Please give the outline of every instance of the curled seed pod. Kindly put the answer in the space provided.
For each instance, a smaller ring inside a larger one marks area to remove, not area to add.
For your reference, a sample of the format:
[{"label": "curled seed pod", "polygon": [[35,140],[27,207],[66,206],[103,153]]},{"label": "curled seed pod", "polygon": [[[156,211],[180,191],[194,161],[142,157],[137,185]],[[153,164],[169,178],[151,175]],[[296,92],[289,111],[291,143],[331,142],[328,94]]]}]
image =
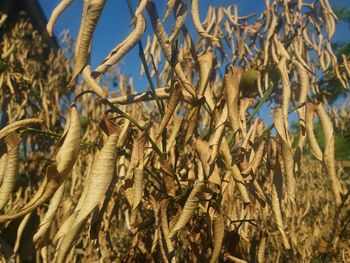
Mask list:
[{"label": "curled seed pod", "polygon": [[312,152],[317,159],[322,162],[323,158],[323,154],[319,146],[314,132],[313,123],[313,116],[316,109],[316,105],[312,103],[308,102],[310,103],[306,103],[305,109],[305,118],[306,128],[307,138],[310,144]]},{"label": "curled seed pod", "polygon": [[[172,52],[168,37],[161,22],[156,10],[155,5],[153,2],[148,2],[147,5],[147,9],[151,22],[153,29],[154,32],[160,45],[166,59],[170,65],[172,62]],[[177,76],[181,82],[187,92],[194,97],[196,97],[196,94],[191,84],[186,77],[179,62],[175,62],[177,63],[174,66],[174,70]]]},{"label": "curled seed pod", "polygon": [[137,137],[136,142],[137,146],[138,164],[134,171],[134,183],[133,188],[134,192],[133,205],[133,212],[137,207],[142,199],[143,192],[144,178],[144,162],[145,142],[146,144],[145,138],[145,134],[144,132],[140,132]]},{"label": "curled seed pod", "polygon": [[335,200],[336,205],[338,206],[342,203],[341,192],[342,194],[342,189],[340,184],[339,179],[336,174],[335,165],[334,154],[334,150],[335,136],[334,132],[333,125],[329,117],[322,104],[319,104],[317,107],[316,112],[319,118],[323,131],[324,136],[325,146],[323,157],[325,165],[327,170],[328,176],[331,182],[332,189]]},{"label": "curled seed pod", "polygon": [[347,56],[344,54],[342,54],[343,64],[346,72],[348,76],[349,79],[350,77],[350,64],[349,64]]},{"label": "curled seed pod", "polygon": [[57,151],[55,159],[55,162],[49,165],[46,170],[46,174],[43,182],[34,196],[26,205],[17,212],[7,215],[0,215],[0,222],[4,222],[10,220],[20,217],[30,212],[42,204],[47,200],[51,198],[60,186],[66,179],[73,167],[77,159],[80,147],[81,133],[81,128],[78,110],[74,104],[67,110],[67,120],[64,132],[57,145]]},{"label": "curled seed pod", "polygon": [[166,11],[164,17],[162,21],[165,22],[171,13],[172,10],[174,9],[175,5],[178,1],[179,0],[168,0],[167,3]]},{"label": "curled seed pod", "polygon": [[282,155],[285,167],[287,187],[287,192],[288,198],[291,202],[293,206],[295,212],[295,189],[294,166],[294,158],[290,140],[288,132],[288,128],[287,117],[283,113],[283,109],[279,107],[274,110],[274,121],[275,127],[279,136],[281,140]]},{"label": "curled seed pod", "polygon": [[24,230],[28,223],[31,216],[31,213],[29,213],[23,218],[19,226],[18,227],[17,232],[16,239],[13,250],[14,254],[17,254],[21,243],[21,240]]},{"label": "curled seed pod", "polygon": [[194,26],[196,30],[202,37],[207,38],[208,38],[215,43],[216,42],[218,42],[218,38],[209,34],[209,33],[205,31],[201,23],[199,15],[199,0],[191,0],[191,14]]},{"label": "curled seed pod", "polygon": [[204,95],[205,94],[206,101],[208,104],[211,110],[213,110],[215,106],[213,99],[208,86],[208,82],[209,76],[213,66],[214,56],[213,52],[210,51],[198,57],[199,71],[199,83],[198,94],[200,97]]},{"label": "curled seed pod", "polygon": [[101,121],[100,127],[105,130],[108,135],[107,139],[97,158],[94,162],[91,172],[92,174],[89,178],[86,194],[79,211],[74,218],[70,230],[62,239],[61,244],[57,253],[57,262],[65,262],[67,254],[78,234],[79,234],[88,218],[88,217],[98,204],[103,200],[108,189],[112,181],[115,167],[116,154],[115,149],[117,144],[120,128],[106,118]]},{"label": "curled seed pod", "polygon": [[[272,209],[276,223],[278,229],[281,234],[282,238],[283,245],[286,249],[290,249],[290,245],[286,234],[284,229],[284,225],[283,223],[281,210],[280,206],[281,200],[279,200],[278,192],[281,192],[281,189],[277,189],[277,184],[273,183],[271,187],[271,197]],[[277,160],[275,166],[276,166],[280,165],[278,161]],[[275,178],[276,174],[274,174]]]},{"label": "curled seed pod", "polygon": [[217,122],[215,126],[215,130],[212,136],[209,141],[209,145],[212,150],[209,162],[210,164],[214,162],[216,159],[224,133],[225,128],[225,124],[227,120],[228,116],[227,105],[225,104],[223,109]]},{"label": "curled seed pod", "polygon": [[223,218],[221,213],[217,211],[216,210],[212,220],[213,236],[213,244],[212,255],[209,263],[213,263],[217,262],[220,254],[222,244],[224,237],[224,231],[225,227]]},{"label": "curled seed pod", "polygon": [[76,59],[72,75],[72,78],[68,84],[68,86],[72,86],[76,83],[77,78],[80,73],[88,63],[89,51],[94,31],[98,21],[103,9],[106,0],[89,0],[87,4],[86,10],[86,14],[82,18],[82,22],[80,27],[79,38],[77,41],[78,46],[77,48]]},{"label": "curled seed pod", "polygon": [[46,27],[49,36],[52,36],[53,34],[53,28],[58,18],[64,11],[64,10],[68,8],[69,6],[73,1],[74,0],[61,0],[61,2],[56,6],[52,12],[49,20]]},{"label": "curled seed pod", "polygon": [[15,185],[18,168],[19,147],[20,139],[19,135],[14,132],[5,137],[5,142],[7,150],[6,155],[6,169],[0,189],[0,210],[4,207],[9,199],[14,189]]},{"label": "curled seed pod", "polygon": [[239,86],[240,80],[243,73],[243,72],[242,68],[229,65],[225,73],[224,78],[227,99],[228,115],[233,131],[234,134],[236,134],[240,127],[239,114],[239,109],[238,105],[239,99],[239,91],[240,93]]},{"label": "curled seed pod", "polygon": [[[76,215],[79,211],[82,205],[86,195],[88,188],[89,187],[84,187],[82,194],[81,194],[78,202],[73,212],[67,218],[60,227],[58,231],[54,237],[52,241],[55,246],[57,243],[57,248],[59,248],[63,237],[69,232],[72,225],[74,221],[74,219]],[[87,170],[88,170],[88,176],[86,179],[87,183],[90,179],[92,166],[91,163],[93,163],[93,162],[92,158],[89,158],[89,166]]]},{"label": "curled seed pod", "polygon": [[134,173],[134,181],[133,188],[134,196],[132,205],[133,207],[133,211],[135,210],[140,203],[142,199],[143,190],[144,178],[144,170],[143,166],[141,167],[139,166],[135,168]]},{"label": "curled seed pod", "polygon": [[112,66],[120,61],[137,43],[142,37],[146,28],[146,25],[145,20],[142,14],[139,14],[136,18],[136,22],[135,29],[131,32],[129,36],[113,49],[97,68],[96,68],[92,74],[94,78],[98,77],[101,74],[105,72]]},{"label": "curled seed pod", "polygon": [[205,187],[205,183],[201,181],[196,181],[192,190],[186,202],[180,215],[174,226],[170,231],[166,237],[167,238],[171,238],[181,229],[186,225],[193,215],[197,209],[198,208],[200,199],[199,200],[200,195],[204,189]]},{"label": "curled seed pod", "polygon": [[[141,102],[145,102],[154,100],[153,94],[152,96],[153,91],[144,91],[146,92],[134,93],[130,93],[130,94],[114,98],[111,98],[109,101],[114,104],[126,105]],[[170,97],[171,93],[171,88],[169,87],[165,87],[163,88],[159,88],[155,89],[156,94],[159,99],[166,99]]]},{"label": "curled seed pod", "polygon": [[[168,203],[169,203],[168,199],[164,199],[162,200],[161,200],[159,205],[160,207],[160,211],[159,215],[160,219],[159,219],[163,236],[165,237],[168,235],[169,231],[168,219],[167,212]],[[165,240],[166,247],[168,252],[167,254],[169,255],[168,258],[173,254],[174,248],[171,239],[167,238]],[[176,260],[174,256],[171,260],[171,262],[176,262]]]},{"label": "curled seed pod", "polygon": [[[169,43],[172,43],[184,25],[186,19],[187,13],[187,6],[185,2],[181,1],[174,1],[178,3],[174,11],[175,18],[176,18],[174,27],[173,27],[171,35],[169,37]],[[167,2],[169,3],[171,1],[173,0],[171,0]],[[165,19],[164,17],[163,22]]]},{"label": "curled seed pod", "polygon": [[161,160],[163,159],[159,160],[160,164],[160,168],[163,174],[163,180],[165,189],[168,196],[175,197],[176,195],[176,180],[175,182],[176,175],[174,172],[170,162],[166,160]]},{"label": "curled seed pod", "polygon": [[202,164],[204,174],[206,179],[208,179],[210,176],[210,168],[209,164],[210,154],[209,144],[208,142],[201,139],[196,139],[195,142],[195,148],[200,160]]},{"label": "curled seed pod", "polygon": [[20,120],[10,124],[0,130],[0,139],[2,139],[11,133],[24,128],[33,126],[37,126],[43,124],[44,120],[39,118],[27,118],[29,119]]},{"label": "curled seed pod", "polygon": [[178,136],[181,125],[183,121],[183,117],[181,116],[174,116],[173,121],[173,128],[169,139],[167,143],[167,152],[169,152],[172,148],[174,145],[176,141],[176,137]]},{"label": "curled seed pod", "polygon": [[279,62],[277,66],[278,70],[279,71],[282,83],[282,106],[283,114],[286,115],[288,114],[288,107],[291,94],[290,82],[289,80],[288,73],[286,65],[286,58],[284,55]]},{"label": "curled seed pod", "polygon": [[65,181],[58,189],[51,200],[47,212],[46,212],[44,217],[41,221],[37,231],[33,237],[33,243],[38,247],[42,247],[43,243],[43,240],[51,225],[55,217],[57,211],[60,205],[63,198],[65,187]]},{"label": "curled seed pod", "polygon": [[264,231],[264,233],[262,233],[258,248],[257,255],[257,257],[258,263],[265,263],[266,261],[265,253],[267,240],[267,235]]},{"label": "curled seed pod", "polygon": [[2,185],[3,179],[6,171],[7,155],[6,147],[7,146],[3,145],[1,146],[0,147],[0,186]]},{"label": "curled seed pod", "polygon": [[99,96],[103,99],[107,98],[106,97],[106,95],[104,91],[98,84],[91,76],[91,69],[90,65],[88,65],[83,69],[82,73],[82,77],[85,82],[89,88],[90,88]]},{"label": "curled seed pod", "polygon": [[134,16],[137,17],[141,14],[142,14],[146,7],[147,3],[148,0],[141,0],[138,5],[135,11],[135,12]]},{"label": "curled seed pod", "polygon": [[183,87],[180,82],[175,82],[174,87],[174,89],[171,95],[170,99],[163,117],[160,125],[158,129],[158,136],[160,136],[168,124],[175,110],[179,103],[182,96],[182,93]]},{"label": "curled seed pod", "polygon": [[192,108],[189,114],[188,119],[188,125],[186,130],[185,141],[186,142],[188,142],[192,137],[194,135],[197,124],[197,121],[199,117],[199,106],[195,106],[197,107]]},{"label": "curled seed pod", "polygon": [[250,204],[250,200],[247,189],[246,185],[237,165],[234,165],[230,167],[230,170],[233,177],[237,183],[237,186],[240,193],[242,197],[243,201],[245,205],[246,206]]}]

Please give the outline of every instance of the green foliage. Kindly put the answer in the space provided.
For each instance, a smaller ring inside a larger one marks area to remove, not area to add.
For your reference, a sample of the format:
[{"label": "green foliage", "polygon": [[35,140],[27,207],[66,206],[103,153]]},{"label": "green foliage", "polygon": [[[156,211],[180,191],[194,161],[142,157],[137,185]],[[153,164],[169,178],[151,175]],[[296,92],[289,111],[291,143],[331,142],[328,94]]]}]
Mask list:
[{"label": "green foliage", "polygon": [[339,20],[341,20],[349,24],[350,27],[350,8],[344,7],[337,6],[339,7],[334,7],[333,10],[337,16]]},{"label": "green foliage", "polygon": [[[335,129],[335,159],[341,161],[345,161],[350,160],[350,134],[347,134],[336,128]],[[325,146],[324,139],[324,135],[322,130],[322,126],[318,120],[314,125],[314,132],[319,145],[323,152]],[[298,141],[299,133],[299,124],[295,122],[291,125],[295,139],[293,143],[295,147],[297,142]]]}]

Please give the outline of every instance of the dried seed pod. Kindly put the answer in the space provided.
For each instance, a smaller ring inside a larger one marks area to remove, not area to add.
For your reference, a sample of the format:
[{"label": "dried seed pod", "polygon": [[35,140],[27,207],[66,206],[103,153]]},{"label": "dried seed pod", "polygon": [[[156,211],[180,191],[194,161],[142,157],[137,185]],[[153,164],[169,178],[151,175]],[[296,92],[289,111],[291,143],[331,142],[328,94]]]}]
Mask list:
[{"label": "dried seed pod", "polygon": [[[186,19],[187,13],[187,6],[185,2],[179,0],[177,1],[175,0],[174,2],[178,3],[177,4],[174,11],[175,19],[176,17],[175,23],[173,27],[171,35],[169,37],[169,43],[173,43],[179,32],[183,27]],[[168,3],[172,1],[173,0],[169,0]],[[164,17],[163,22],[165,19]]]},{"label": "dried seed pod", "polygon": [[199,83],[198,94],[200,97],[204,95],[207,102],[210,108],[210,110],[213,110],[215,106],[210,89],[208,82],[210,75],[210,73],[212,70],[214,59],[214,53],[210,51],[209,51],[198,57],[199,71]]},{"label": "dried seed pod", "polygon": [[224,76],[224,80],[225,84],[227,100],[228,114],[229,119],[233,130],[231,131],[236,135],[240,127],[239,114],[239,109],[238,105],[239,101],[239,91],[240,93],[239,86],[240,80],[243,73],[243,70],[239,67],[235,67],[229,66],[226,71]]},{"label": "dried seed pod", "polygon": [[209,163],[210,164],[215,161],[221,144],[221,141],[223,138],[225,128],[225,124],[228,118],[228,114],[227,105],[225,104],[224,108],[223,108],[218,121],[217,122],[215,126],[215,130],[211,138],[210,137],[209,145],[212,149],[210,158]]},{"label": "dried seed pod", "polygon": [[167,0],[167,4],[166,11],[164,17],[162,21],[165,22],[171,13],[172,10],[174,9],[175,5],[178,1],[179,0]]},{"label": "dried seed pod", "polygon": [[90,88],[99,96],[103,99],[104,99],[107,97],[105,93],[101,87],[98,84],[91,76],[91,69],[90,65],[88,65],[83,69],[82,73],[82,77],[85,82],[89,88]]},{"label": "dried seed pod", "polygon": [[43,124],[44,120],[39,118],[27,118],[29,119],[20,120],[10,124],[0,130],[0,139],[2,139],[7,136],[11,133],[24,128],[33,126],[37,126]]},{"label": "dried seed pod", "polygon": [[310,144],[312,152],[317,159],[322,162],[323,158],[323,154],[319,146],[314,132],[313,123],[313,116],[316,109],[316,105],[312,103],[306,103],[305,110],[305,118],[306,128],[307,138]]},{"label": "dried seed pod", "polygon": [[294,165],[294,160],[292,148],[288,132],[288,124],[286,120],[286,116],[283,113],[283,109],[279,107],[274,110],[274,124],[281,141],[282,154],[285,168],[287,187],[287,194],[290,201],[295,212],[295,188]]},{"label": "dried seed pod", "polygon": [[18,211],[12,214],[4,215],[0,215],[0,222],[4,222],[10,220],[20,217],[30,212],[52,197],[59,187],[64,182],[71,171],[75,163],[78,156],[80,146],[81,132],[79,114],[75,105],[74,104],[67,110],[67,120],[64,132],[57,145],[57,152],[55,158],[55,162],[51,164],[47,167],[46,174],[43,182],[34,196],[25,206]]},{"label": "dried seed pod", "polygon": [[21,243],[22,233],[23,235],[24,230],[28,223],[31,216],[31,213],[29,213],[23,218],[19,226],[18,226],[16,239],[13,250],[14,254],[17,254],[19,249],[19,247]]},{"label": "dried seed pod", "polygon": [[67,254],[73,243],[82,229],[89,216],[98,204],[103,200],[112,180],[115,167],[116,154],[115,149],[117,144],[120,128],[115,124],[106,118],[105,117],[101,123],[101,128],[105,130],[108,135],[108,137],[96,160],[95,160],[91,171],[92,175],[90,176],[85,197],[78,212],[74,217],[70,229],[69,233],[62,237],[61,244],[57,253],[57,262],[65,262]]},{"label": "dried seed pod", "polygon": [[166,237],[168,239],[172,238],[176,233],[186,225],[193,215],[199,206],[200,196],[205,187],[205,183],[201,181],[196,181],[192,190],[187,200],[179,217],[174,226],[170,231]]},{"label": "dried seed pod", "polygon": [[175,82],[174,87],[174,89],[171,95],[170,99],[163,117],[158,129],[158,135],[159,137],[167,126],[180,101],[182,94],[183,87],[180,82]]},{"label": "dried seed pod", "polygon": [[[155,5],[152,1],[147,3],[147,8],[153,29],[154,32],[163,51],[165,57],[167,61],[171,64],[172,62],[172,52],[171,48],[167,34],[164,29],[156,10]],[[181,82],[185,89],[191,96],[196,97],[196,94],[191,84],[187,79],[185,75],[179,62],[176,62],[176,64],[172,65],[177,76]]]},{"label": "dried seed pod", "polygon": [[200,20],[199,13],[199,0],[191,0],[191,15],[193,22],[194,26],[196,30],[202,37],[210,39],[211,41],[215,43],[218,42],[218,38],[209,34],[207,31],[205,31]]},{"label": "dried seed pod", "polygon": [[225,228],[224,221],[221,213],[217,211],[216,210],[213,219],[212,227],[213,229],[213,244],[212,255],[210,261],[210,263],[214,263],[218,261],[224,236],[224,232]]},{"label": "dried seed pod", "polygon": [[44,217],[41,221],[37,231],[33,237],[33,243],[38,247],[42,247],[43,245],[43,240],[49,229],[53,221],[63,198],[66,183],[64,182],[58,189],[52,198],[50,202],[50,204],[46,213]]},{"label": "dried seed pod", "polygon": [[148,0],[140,0],[140,1],[135,12],[134,16],[137,17],[141,14],[142,14],[146,7],[147,3]]},{"label": "dried seed pod", "polygon": [[88,63],[89,51],[94,31],[98,21],[103,9],[106,0],[88,0],[86,8],[86,13],[87,14],[83,15],[77,42],[76,56],[75,59],[76,59],[73,71],[72,78],[68,84],[68,86],[72,86],[76,83],[77,78],[80,73]]},{"label": "dried seed pod", "polygon": [[[276,223],[278,229],[281,234],[282,238],[283,245],[285,249],[289,249],[291,248],[286,234],[284,229],[284,225],[283,223],[281,210],[280,206],[281,200],[279,200],[278,192],[281,192],[281,189],[277,189],[278,185],[275,183],[271,185],[271,195],[272,209]],[[276,172],[276,167],[275,169],[274,180],[277,175]],[[275,166],[279,165],[278,159]],[[281,157],[276,157],[279,158]]]},{"label": "dried seed pod", "polygon": [[92,74],[94,78],[98,77],[101,74],[105,72],[112,66],[119,62],[137,43],[142,37],[146,28],[146,25],[145,20],[142,14],[139,14],[136,18],[136,22],[135,29],[131,32],[129,36],[114,48],[102,62],[94,71]]},{"label": "dried seed pod", "polygon": [[0,186],[2,185],[3,179],[6,171],[7,155],[6,145],[2,145],[1,147],[0,145]]},{"label": "dried seed pod", "polygon": [[264,263],[266,262],[266,258],[265,254],[267,239],[267,235],[265,232],[261,234],[261,237],[258,248],[257,257],[258,263]]},{"label": "dried seed pod", "polygon": [[334,153],[334,144],[335,136],[334,132],[333,125],[329,117],[322,104],[319,104],[316,109],[316,112],[319,118],[320,122],[322,126],[324,136],[325,146],[323,157],[323,160],[325,164],[329,179],[330,179],[333,193],[336,205],[338,206],[342,203],[341,192],[342,194],[342,189],[340,184],[339,179],[336,174],[335,166]]},{"label": "dried seed pod", "polygon": [[6,136],[4,140],[7,148],[6,153],[6,168],[3,179],[0,189],[0,210],[4,207],[8,201],[14,189],[18,170],[18,166],[19,148],[20,138],[17,133],[13,132]]},{"label": "dried seed pod", "polygon": [[145,134],[144,132],[140,132],[137,137],[136,140],[137,148],[138,162],[138,166],[135,168],[134,173],[134,183],[133,185],[134,195],[132,207],[134,212],[135,210],[141,201],[142,199],[144,184],[144,162],[145,142]]},{"label": "dried seed pod", "polygon": [[56,6],[52,12],[49,20],[46,27],[49,36],[52,36],[53,34],[53,28],[58,18],[64,11],[64,10],[68,8],[69,6],[73,1],[74,0],[61,0],[61,2]]}]

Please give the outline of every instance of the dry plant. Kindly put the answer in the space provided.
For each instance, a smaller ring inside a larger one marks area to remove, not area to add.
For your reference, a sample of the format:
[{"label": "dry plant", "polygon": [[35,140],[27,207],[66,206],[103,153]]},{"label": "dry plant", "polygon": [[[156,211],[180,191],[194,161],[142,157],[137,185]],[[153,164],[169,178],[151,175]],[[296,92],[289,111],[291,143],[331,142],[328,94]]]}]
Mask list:
[{"label": "dry plant", "polygon": [[[0,85],[2,114],[0,136],[0,184],[1,228],[0,241],[3,260],[35,260],[39,262],[143,262],[150,261],[179,262],[299,262],[350,262],[349,201],[349,180],[343,167],[335,159],[335,125],[345,129],[344,118],[350,112],[333,109],[329,114],[327,100],[318,101],[320,91],[319,80],[325,74],[336,76],[346,90],[350,76],[348,58],[343,54],[343,64],[338,64],[330,43],[334,33],[337,19],[327,0],[308,1],[266,0],[266,9],[258,17],[254,14],[239,16],[238,6],[218,7],[210,6],[204,21],[200,21],[198,0],[168,0],[164,18],[158,17],[156,2],[140,0],[134,13],[129,2],[133,30],[106,57],[94,70],[90,65],[91,47],[95,29],[104,8],[105,0],[84,0],[80,29],[74,50],[70,45],[74,63],[70,62],[61,51],[48,53],[41,38],[24,18],[13,26],[6,27],[1,46]],[[142,68],[141,73],[146,75],[150,88],[137,93],[131,78],[110,71],[137,44]],[[55,22],[72,1],[62,0],[54,10],[47,26],[51,35]],[[257,114],[263,105],[270,105],[274,122],[269,127]],[[314,118],[319,120],[324,135],[324,148],[315,136]],[[293,111],[298,115],[299,137],[292,133],[290,115]],[[151,25],[155,35],[149,36],[144,49],[142,42],[147,22]],[[111,77],[118,80],[118,90],[112,93],[106,84]],[[167,30],[162,24],[173,13],[175,21],[172,30]],[[197,37],[193,38],[185,23],[191,17]],[[83,82],[77,82],[80,74]]]}]

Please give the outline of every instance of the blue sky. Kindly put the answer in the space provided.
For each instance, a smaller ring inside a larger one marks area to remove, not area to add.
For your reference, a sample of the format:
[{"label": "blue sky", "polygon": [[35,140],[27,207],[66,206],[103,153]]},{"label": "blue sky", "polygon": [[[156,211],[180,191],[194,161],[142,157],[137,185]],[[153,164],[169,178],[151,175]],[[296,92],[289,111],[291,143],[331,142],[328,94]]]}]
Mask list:
[{"label": "blue sky", "polygon": [[[93,68],[99,64],[112,48],[125,38],[132,29],[129,25],[130,17],[126,0],[107,0],[104,10],[96,29],[92,46],[92,54],[91,63]],[[240,17],[248,14],[255,13],[257,18],[265,8],[265,4],[263,0],[218,0],[216,1],[200,0],[200,13],[202,21],[207,13],[207,9],[210,4],[217,6],[226,6],[234,4],[238,4],[238,10]],[[79,28],[82,10],[82,0],[75,0],[71,6],[66,10],[56,23],[54,32],[57,37],[63,30],[68,29],[73,38],[77,36]],[[129,76],[133,76],[136,90],[142,91],[149,87],[145,77],[139,77],[141,64],[138,55],[137,46],[128,54],[126,55],[118,65],[123,73]],[[333,38],[334,41],[350,41],[350,31],[348,26],[343,23],[338,23],[337,30]],[[49,17],[53,9],[61,0],[39,0],[46,16]],[[163,17],[166,6],[166,0],[156,0],[157,10],[160,16]],[[331,6],[345,6],[350,7],[350,0],[330,0]],[[188,15],[186,24],[190,31],[193,38],[196,38],[196,33],[193,29],[192,23]],[[165,28],[169,30],[174,21],[172,14],[165,24]],[[143,39],[143,44],[145,44],[147,34],[152,33],[150,23],[147,23],[147,29]],[[131,0],[134,9],[139,0]],[[267,109],[262,109],[261,115],[269,114]],[[144,15],[148,20],[148,14]]]},{"label": "blue sky", "polygon": [[[130,21],[130,15],[128,9],[126,0],[107,0],[104,10],[96,29],[92,47],[92,57],[91,61],[92,67],[97,66],[109,52],[113,48],[124,38],[125,38],[132,29],[128,26]],[[259,16],[260,12],[264,10],[265,5],[263,0],[234,0],[222,0],[212,1],[204,0],[200,2],[200,14],[203,21],[207,9],[210,4],[217,6],[227,6],[234,3],[238,5],[239,16],[254,13]],[[73,3],[59,19],[54,30],[57,37],[64,29],[68,29],[73,38],[77,36],[80,23],[83,1],[79,0],[75,0]],[[118,64],[123,72],[134,77],[134,82],[136,86],[145,82],[139,77],[140,65],[136,47]],[[334,40],[350,41],[350,32],[346,25],[340,24],[334,37]],[[49,17],[53,9],[61,0],[39,0],[47,17]],[[166,0],[157,0],[156,2],[159,15],[162,17],[165,12],[166,4]],[[334,0],[330,3],[335,6],[350,6],[350,0]],[[173,22],[172,14],[165,24],[166,28],[170,29]],[[190,29],[194,38],[196,34],[191,28],[193,28],[191,20],[187,19],[187,25]],[[147,33],[151,33],[151,25],[148,23],[146,34],[144,36],[143,43],[145,44]],[[134,7],[136,6],[138,1],[131,0]],[[148,20],[148,14],[145,15]]]}]

